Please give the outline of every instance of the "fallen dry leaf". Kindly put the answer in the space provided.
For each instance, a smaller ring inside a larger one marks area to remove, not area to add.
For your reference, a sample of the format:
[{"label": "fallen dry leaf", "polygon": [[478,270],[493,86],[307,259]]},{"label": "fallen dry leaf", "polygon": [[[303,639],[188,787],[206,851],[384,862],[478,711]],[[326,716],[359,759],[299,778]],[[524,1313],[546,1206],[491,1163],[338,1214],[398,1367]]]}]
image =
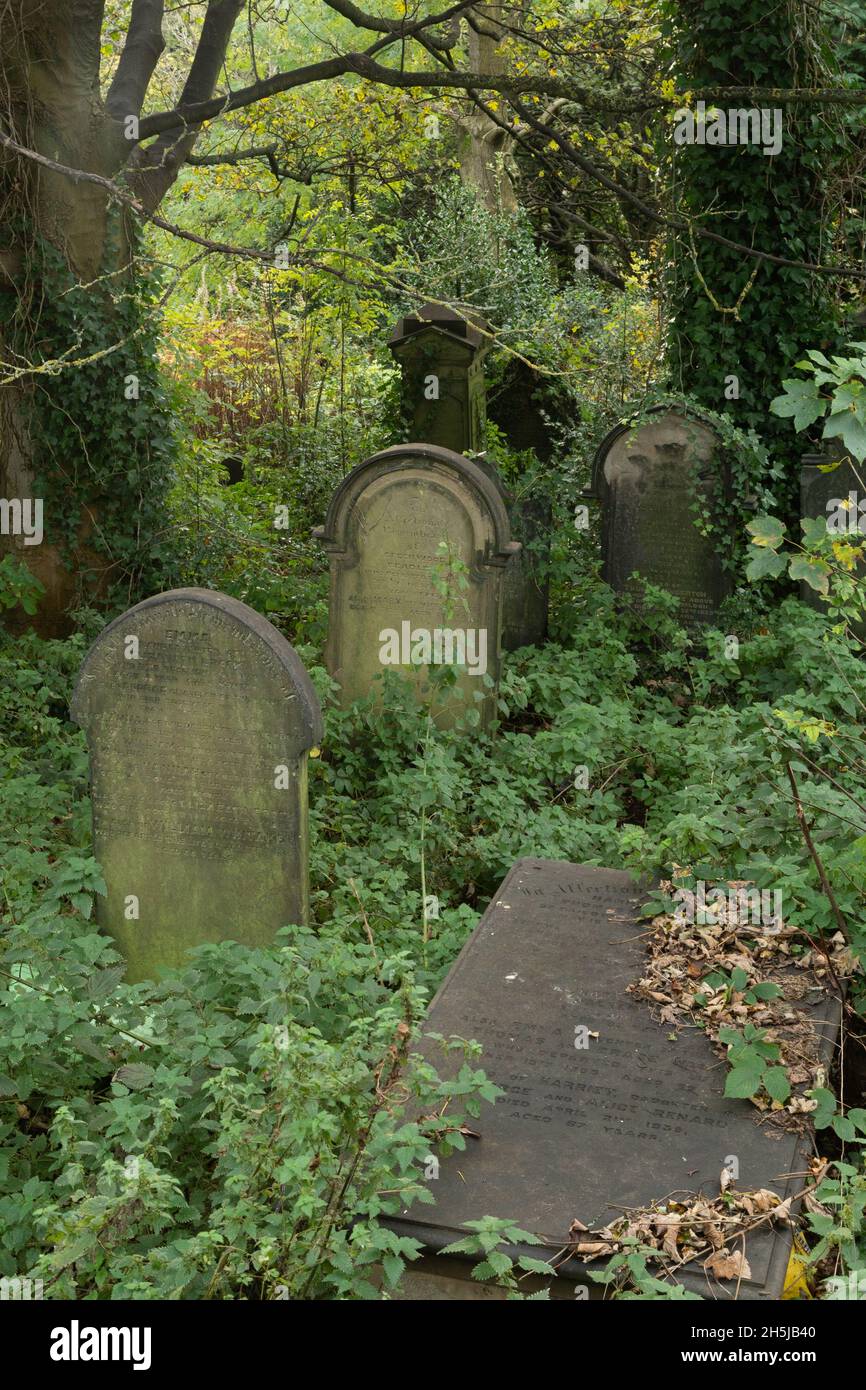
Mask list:
[{"label": "fallen dry leaf", "polygon": [[751,1271],[747,1260],[741,1251],[730,1252],[723,1248],[711,1255],[703,1264],[703,1268],[719,1279],[751,1279]]}]

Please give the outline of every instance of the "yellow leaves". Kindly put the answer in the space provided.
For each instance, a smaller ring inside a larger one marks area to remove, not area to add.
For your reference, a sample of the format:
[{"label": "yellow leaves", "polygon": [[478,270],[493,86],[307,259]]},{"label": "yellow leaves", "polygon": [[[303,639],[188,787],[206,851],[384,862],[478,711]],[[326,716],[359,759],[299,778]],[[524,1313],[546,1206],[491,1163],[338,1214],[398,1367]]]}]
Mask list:
[{"label": "yellow leaves", "polygon": [[834,737],[838,731],[833,723],[806,715],[801,711],[789,711],[781,709],[775,709],[772,714],[788,727],[800,733],[811,743],[815,743],[822,734],[830,738]]},{"label": "yellow leaves", "polygon": [[833,554],[837,561],[849,572],[853,571],[857,562],[861,558],[863,551],[862,546],[855,546],[847,542],[839,541],[834,541],[832,545]]}]

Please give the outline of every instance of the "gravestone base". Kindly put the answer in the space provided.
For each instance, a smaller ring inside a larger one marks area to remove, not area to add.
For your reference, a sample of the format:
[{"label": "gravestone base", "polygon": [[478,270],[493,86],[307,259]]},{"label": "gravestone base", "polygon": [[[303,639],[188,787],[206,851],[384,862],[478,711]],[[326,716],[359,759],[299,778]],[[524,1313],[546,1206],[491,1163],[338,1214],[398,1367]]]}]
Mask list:
[{"label": "gravestone base", "polygon": [[[425,1288],[456,1291],[480,1257],[442,1255],[444,1248],[467,1235],[466,1223],[488,1217],[507,1219],[543,1242],[505,1253],[557,1260],[556,1296],[577,1297],[576,1283],[597,1290],[582,1260],[567,1257],[572,1220],[594,1232],[614,1222],[627,1210],[641,1211],[676,1196],[718,1198],[721,1169],[736,1157],[738,1191],[770,1188],[784,1200],[803,1184],[784,1175],[806,1171],[812,1150],[809,1137],[768,1135],[750,1102],[723,1097],[726,1068],[702,1030],[661,1025],[626,988],[645,973],[646,954],[636,913],[641,896],[626,872],[526,857],[513,866],[432,1002],[425,1025],[433,1034],[476,1039],[483,1047],[478,1065],[505,1094],[474,1119],[465,1151],[443,1160],[430,1186],[436,1205],[409,1209],[386,1222],[393,1231],[420,1241],[423,1255],[412,1267],[404,1297],[426,1297]],[[784,1287],[791,1246],[790,1230],[764,1226],[749,1232],[745,1251],[752,1273],[739,1283],[711,1278],[696,1262],[672,1267],[673,1278],[703,1297],[778,1300]],[[838,1007],[818,988],[794,1006],[807,1010],[830,1057],[838,1023]],[[444,1057],[435,1039],[421,1036],[416,1050],[443,1072],[460,1063]],[[608,1257],[599,1257],[587,1267],[601,1272]]]}]

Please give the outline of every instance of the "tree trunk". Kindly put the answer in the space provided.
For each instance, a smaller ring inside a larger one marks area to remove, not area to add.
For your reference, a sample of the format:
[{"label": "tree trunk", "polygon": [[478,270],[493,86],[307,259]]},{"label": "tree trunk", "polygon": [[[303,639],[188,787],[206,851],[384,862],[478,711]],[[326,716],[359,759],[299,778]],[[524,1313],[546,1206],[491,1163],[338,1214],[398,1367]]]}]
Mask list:
[{"label": "tree trunk", "polygon": [[[515,214],[518,205],[511,174],[513,141],[484,111],[474,107],[460,121],[463,132],[459,153],[462,181],[475,190],[484,206],[492,213]],[[503,73],[505,64],[501,48],[508,35],[502,23],[515,23],[520,14],[518,9],[495,2],[479,4],[471,10],[469,30],[469,68],[474,72]]]},{"label": "tree trunk", "polygon": [[[122,578],[134,599],[144,552],[153,547],[144,523],[145,510],[157,508],[167,469],[152,466],[163,445],[153,446],[143,425],[160,416],[158,376],[142,328],[143,301],[137,293],[134,219],[94,183],[79,181],[0,148],[0,379],[0,499],[43,499],[44,540],[28,546],[25,535],[0,535],[0,554],[11,550],[46,587],[34,625],[43,636],[63,635],[71,629],[70,609]],[[197,130],[168,131],[146,147],[138,146],[129,117],[138,117],[164,43],[161,30],[164,0],[133,0],[124,49],[106,97],[99,88],[104,0],[15,0],[4,11],[0,44],[0,125],[16,142],[60,164],[126,182],[151,211],[171,185],[196,138]],[[211,0],[181,101],[203,100],[212,94],[242,0]],[[38,366],[64,357],[75,362],[97,354],[93,363],[48,374]],[[149,379],[150,399],[136,412],[138,378]],[[32,621],[14,609],[8,621],[18,629]],[[46,449],[45,438],[53,434],[56,446]]]}]

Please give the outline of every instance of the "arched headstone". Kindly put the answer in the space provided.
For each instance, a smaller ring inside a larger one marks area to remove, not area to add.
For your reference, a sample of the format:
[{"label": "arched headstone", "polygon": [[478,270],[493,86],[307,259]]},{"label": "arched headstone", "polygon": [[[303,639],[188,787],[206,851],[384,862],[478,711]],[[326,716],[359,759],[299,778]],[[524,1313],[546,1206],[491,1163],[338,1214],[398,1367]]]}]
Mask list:
[{"label": "arched headstone", "polygon": [[603,579],[620,593],[632,590],[633,572],[680,599],[680,616],[686,627],[695,628],[713,621],[720,602],[731,587],[713,543],[698,530],[693,509],[695,492],[710,504],[722,464],[717,436],[707,423],[677,411],[664,408],[638,426],[619,424],[606,436],[595,455],[589,496],[601,499]]},{"label": "arched headstone", "polygon": [[328,549],[330,564],[329,632],[325,660],[346,704],[375,690],[374,678],[390,666],[412,676],[421,697],[429,696],[429,666],[460,666],[458,682],[464,698],[437,704],[437,721],[443,727],[459,717],[462,710],[480,703],[482,724],[487,726],[495,711],[495,697],[482,677],[498,678],[504,568],[520,546],[510,538],[507,514],[499,489],[480,467],[452,451],[425,444],[410,444],[385,450],[356,467],[340,484],[332,499],[324,526],[313,533]]},{"label": "arched headstone", "polygon": [[[413,438],[475,458],[485,449],[486,389],[484,362],[490,340],[490,326],[477,310],[469,306],[449,307],[428,303],[397,322],[388,344],[401,366],[403,403]],[[500,489],[513,535],[523,546],[507,566],[503,591],[502,650],[511,651],[525,645],[540,645],[547,636],[549,591],[548,577],[551,525],[551,501],[541,492],[520,487],[512,497],[505,487],[494,463],[483,456],[476,459]],[[550,457],[551,443],[540,407],[533,400],[540,374],[516,357],[510,363],[491,414],[514,450],[534,449],[540,461]]]},{"label": "arched headstone", "polygon": [[307,752],[322,738],[321,710],[310,678],[290,644],[268,621],[238,600],[203,589],[179,589],[151,597],[106,626],[84,659],[71,704],[72,718],[86,730],[91,766],[95,855],[102,868],[109,893],[98,901],[98,922],[112,935],[127,960],[129,981],[156,977],[161,967],[182,965],[189,947],[228,938],[253,946],[268,946],[279,926],[305,923],[308,916]]}]

